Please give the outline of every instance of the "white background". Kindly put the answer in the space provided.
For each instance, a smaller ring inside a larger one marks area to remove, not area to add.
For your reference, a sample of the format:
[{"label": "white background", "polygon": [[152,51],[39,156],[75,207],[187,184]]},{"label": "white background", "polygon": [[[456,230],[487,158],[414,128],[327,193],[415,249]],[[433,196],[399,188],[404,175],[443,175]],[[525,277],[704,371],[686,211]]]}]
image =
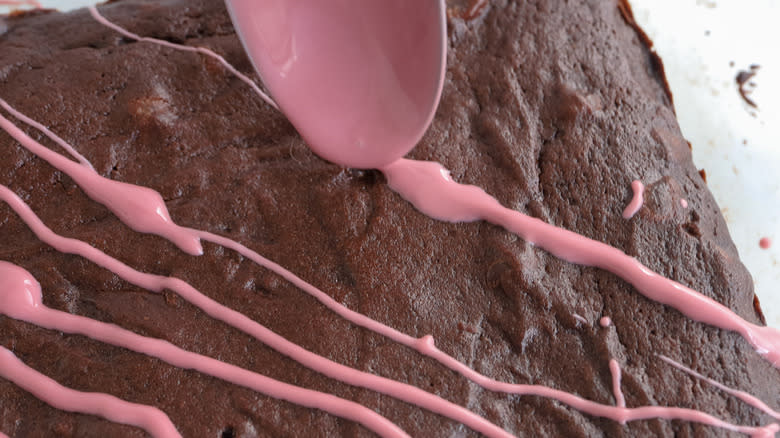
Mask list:
[{"label": "white background", "polygon": [[[653,41],[664,62],[669,82],[673,91],[676,110],[684,134],[693,145],[694,160],[697,166],[707,171],[708,185],[721,207],[742,258],[752,274],[769,325],[780,327],[780,265],[780,122],[780,52],[769,43],[780,41],[780,1],[770,0],[631,0],[637,20]],[[735,77],[739,70],[747,70],[752,63],[762,66],[754,80],[756,88],[752,96],[760,108],[754,111],[744,103],[737,92]],[[92,4],[95,0],[41,0],[44,6],[68,9]],[[769,250],[759,249],[758,240],[766,235],[775,241]],[[0,14],[8,9],[0,6]]]}]

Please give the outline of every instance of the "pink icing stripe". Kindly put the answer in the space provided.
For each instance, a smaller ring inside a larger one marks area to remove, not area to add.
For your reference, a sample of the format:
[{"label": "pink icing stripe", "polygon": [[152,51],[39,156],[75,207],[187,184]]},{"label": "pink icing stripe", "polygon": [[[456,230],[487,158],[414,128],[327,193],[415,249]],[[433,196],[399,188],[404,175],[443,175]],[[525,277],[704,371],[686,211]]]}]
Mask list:
[{"label": "pink icing stripe", "polygon": [[627,205],[622,214],[623,218],[628,219],[632,218],[636,214],[643,204],[643,200],[644,186],[640,180],[634,180],[631,184],[633,195],[632,199],[628,205]]},{"label": "pink icing stripe", "polygon": [[780,412],[772,409],[765,403],[756,397],[746,392],[734,389],[724,385],[695,371],[668,357],[663,355],[657,355],[660,359],[678,369],[688,374],[706,382],[725,392],[738,398],[747,404],[752,406],[766,413],[776,419],[780,420]]},{"label": "pink icing stripe", "polygon": [[[6,262],[0,262],[0,276],[3,286],[0,290],[0,314],[31,323],[44,328],[80,335],[154,357],[180,368],[194,370],[248,388],[277,399],[284,400],[306,407],[322,410],[336,416],[356,422],[384,437],[409,437],[404,432],[388,420],[375,412],[357,403],[328,394],[291,385],[205,356],[181,349],[166,341],[142,336],[114,325],[48,308],[43,304],[40,285],[26,270]],[[111,416],[121,415],[113,407],[106,407]],[[62,401],[67,406],[73,407],[73,401],[66,398]]]},{"label": "pink icing stripe", "polygon": [[[147,274],[137,271],[84,242],[57,235],[47,228],[22,200],[4,186],[0,185],[0,198],[7,203],[28,225],[41,240],[62,252],[80,255],[113,272],[126,281],[152,291],[158,292],[167,289],[174,291],[187,301],[201,309],[210,316],[226,323],[248,334],[277,351],[310,368],[327,376],[346,383],[380,392],[450,418],[486,435],[494,437],[511,437],[505,431],[467,409],[413,386],[351,368],[315,354],[287,340],[246,316],[207,297],[185,282],[177,278]],[[228,240],[206,233],[202,233],[216,241],[224,241]]]},{"label": "pink icing stripe", "polygon": [[[102,177],[90,168],[80,165],[49,149],[34,140],[0,114],[0,126],[27,149],[69,176],[81,187],[90,198],[104,205],[132,229],[139,232],[155,234],[167,238],[188,254],[195,255],[202,255],[202,248],[196,235],[190,231],[175,224],[169,214],[162,198],[158,193],[151,189],[112,180]],[[122,199],[117,198],[116,193],[122,193]]]},{"label": "pink icing stripe", "polygon": [[498,201],[476,186],[459,184],[451,179],[447,170],[437,163],[402,159],[381,169],[388,181],[389,186],[423,213],[435,219],[453,222],[467,222],[481,219],[501,226],[525,240],[546,250],[556,256],[572,263],[600,268],[609,271],[633,285],[641,294],[654,301],[671,306],[692,319],[717,327],[739,333],[764,357],[776,367],[780,367],[780,330],[749,323],[725,306],[696,291],[656,273],[616,248],[501,206]]},{"label": "pink icing stripe", "polygon": [[51,131],[45,126],[21,113],[12,107],[4,100],[0,97],[0,106],[16,118],[27,124],[39,130],[65,150],[73,157],[77,159],[82,165],[94,170],[92,164],[73,147]]},{"label": "pink icing stripe", "polygon": [[609,369],[612,376],[613,393],[615,398],[616,404],[618,407],[625,408],[626,406],[625,398],[622,391],[621,386],[622,374],[621,369],[619,363],[614,359],[609,360]]},{"label": "pink icing stripe", "polygon": [[[134,426],[144,429],[153,436],[163,438],[181,437],[167,415],[157,408],[128,402],[107,394],[80,392],[63,386],[52,379],[36,371],[25,364],[6,348],[0,346],[0,376],[12,382],[21,388],[31,393],[39,399],[56,408],[62,410],[99,416],[113,422]],[[0,262],[0,270],[4,275],[13,274],[10,263]],[[10,283],[21,278],[12,279],[7,277],[2,280],[3,286],[8,287]],[[3,290],[2,294],[8,294],[8,290]]]},{"label": "pink icing stripe", "polygon": [[88,9],[94,19],[99,23],[115,31],[128,38],[141,42],[147,42],[174,49],[183,51],[200,53],[208,56],[216,60],[221,64],[231,73],[239,79],[249,85],[256,94],[263,100],[275,109],[279,110],[278,106],[266,93],[265,94],[253,80],[237,70],[221,56],[209,49],[202,47],[196,47],[177,44],[166,41],[148,37],[142,37],[123,28],[111,22],[101,15],[95,6],[88,6]]},{"label": "pink icing stripe", "polygon": [[8,435],[7,435],[0,431],[0,438],[9,438]]}]

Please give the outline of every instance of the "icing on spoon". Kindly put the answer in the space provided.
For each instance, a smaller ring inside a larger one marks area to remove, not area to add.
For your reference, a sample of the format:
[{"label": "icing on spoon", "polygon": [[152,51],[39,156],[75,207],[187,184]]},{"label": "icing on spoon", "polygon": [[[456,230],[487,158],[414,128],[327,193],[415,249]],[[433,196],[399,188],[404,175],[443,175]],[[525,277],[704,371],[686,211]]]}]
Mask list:
[{"label": "icing on spoon", "polygon": [[402,157],[416,145],[432,121],[441,94],[446,64],[446,29],[444,0],[359,0],[343,1],[297,0],[226,0],[227,6],[238,34],[263,81],[280,108],[315,153],[332,162],[352,168],[379,168]]}]

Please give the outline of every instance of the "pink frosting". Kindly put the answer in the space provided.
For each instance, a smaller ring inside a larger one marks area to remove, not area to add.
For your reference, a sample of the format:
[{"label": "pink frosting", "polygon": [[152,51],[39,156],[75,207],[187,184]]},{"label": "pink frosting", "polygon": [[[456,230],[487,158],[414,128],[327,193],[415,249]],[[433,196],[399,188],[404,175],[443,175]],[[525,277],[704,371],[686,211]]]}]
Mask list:
[{"label": "pink frosting", "polygon": [[[733,425],[701,412],[684,408],[644,407],[629,409],[605,405],[583,399],[576,395],[539,385],[522,385],[500,382],[480,374],[435,347],[432,336],[427,336],[417,339],[396,331],[382,324],[337,305],[341,311],[351,312],[356,316],[364,319],[365,324],[395,332],[403,343],[436,360],[490,390],[523,395],[536,395],[555,399],[590,414],[609,418],[621,422],[651,418],[673,418],[699,422],[746,433],[754,434],[768,429]],[[107,267],[129,281],[152,290],[160,290],[164,287],[179,291],[187,299],[189,285],[179,280],[139,273],[111,258],[83,242],[57,236],[42,224],[22,201],[6,188],[0,185],[0,195],[28,224],[38,236],[60,250],[72,253],[75,247],[86,257],[99,259],[102,266]],[[262,257],[238,244],[208,233],[202,233],[204,238],[208,238],[251,255],[255,259]],[[505,436],[505,432],[500,430],[495,433],[486,432],[487,436]],[[307,287],[326,295],[312,286],[304,283]],[[172,283],[162,284],[166,279]],[[44,327],[53,327],[40,323]],[[36,302],[32,299],[27,302]]]},{"label": "pink frosting", "polygon": [[30,137],[0,114],[0,127],[18,141],[24,147],[71,177],[85,192],[90,198],[104,205],[110,210],[124,223],[136,231],[164,236],[188,254],[197,255],[203,254],[198,237],[192,231],[176,225],[171,218],[161,196],[151,189],[108,179],[99,175],[90,167],[80,165],[45,147]]},{"label": "pink frosting", "polygon": [[768,249],[770,248],[772,244],[772,240],[768,237],[764,237],[759,240],[759,244],[760,248],[764,249]]},{"label": "pink frosting", "polygon": [[0,106],[13,116],[26,124],[31,126],[42,132],[53,141],[68,152],[73,157],[77,159],[82,165],[94,170],[90,162],[74,148],[68,143],[60,137],[38,122],[30,118],[9,105],[6,101],[0,98]]},{"label": "pink frosting", "polygon": [[601,318],[600,317],[599,323],[601,326],[605,328],[610,326],[612,322],[610,317],[606,316],[605,316]]},{"label": "pink frosting", "polygon": [[[3,281],[0,291],[0,314],[31,323],[48,329],[85,336],[157,358],[177,367],[196,370],[203,373],[256,391],[263,394],[303,406],[325,411],[339,417],[354,421],[385,437],[409,437],[404,432],[384,417],[357,403],[328,394],[295,386],[198,354],[184,350],[162,340],[141,336],[117,326],[48,308],[43,304],[40,286],[28,271],[6,262],[0,262],[0,277]],[[129,418],[119,404],[105,405],[101,414],[112,420],[116,418]],[[78,397],[65,397],[60,400],[67,410],[78,411],[79,403]],[[7,190],[0,192],[6,196]]]},{"label": "pink frosting", "polygon": [[[181,436],[165,413],[154,407],[127,402],[110,395],[101,393],[89,393],[72,390],[61,385],[52,379],[27,366],[10,351],[0,345],[0,376],[9,380],[21,388],[31,393],[41,400],[54,407],[62,410],[99,416],[110,421],[142,428],[153,436],[163,438],[176,438]],[[8,263],[0,261],[0,272],[4,276],[0,281],[0,290],[6,291],[0,299],[0,307],[8,304],[5,299],[20,292],[27,298],[35,299],[35,286],[37,282],[24,270]]]},{"label": "pink frosting", "polygon": [[402,159],[382,169],[388,181],[389,186],[425,214],[437,219],[453,222],[472,221],[480,219],[499,225],[527,241],[544,249],[556,256],[573,263],[601,268],[613,273],[633,285],[636,290],[648,298],[676,309],[692,319],[717,327],[739,333],[763,356],[775,366],[780,366],[780,331],[770,327],[756,325],[746,321],[727,307],[679,283],[659,275],[618,249],[567,230],[546,223],[540,220],[501,206],[499,202],[476,186],[459,184],[451,179],[447,170],[437,163]]},{"label": "pink frosting", "polygon": [[689,205],[687,200],[685,199],[680,199],[680,205],[684,208],[688,208]]},{"label": "pink frosting", "polygon": [[609,369],[612,376],[612,380],[613,392],[617,406],[622,408],[626,407],[625,397],[624,396],[621,387],[621,380],[622,376],[621,369],[619,363],[614,359],[609,360]]},{"label": "pink frosting", "polygon": [[628,219],[632,218],[639,210],[642,206],[644,201],[643,196],[644,190],[644,186],[642,182],[638,180],[634,180],[631,184],[633,194],[632,199],[629,203],[624,210],[622,214],[623,218]]},{"label": "pink frosting", "polygon": [[[247,333],[266,345],[308,367],[330,377],[352,385],[363,387],[386,394],[448,417],[484,434],[493,437],[508,437],[512,435],[469,410],[416,387],[345,366],[311,352],[289,341],[242,314],[214,301],[180,279],[149,274],[137,271],[84,242],[59,236],[45,226],[21,199],[4,186],[0,185],[0,196],[30,227],[41,240],[63,252],[80,255],[113,272],[126,281],[152,291],[172,290],[211,316]],[[239,244],[209,233],[202,233],[204,237],[229,247],[235,247]],[[416,344],[422,343],[427,347],[432,345],[432,338],[426,337],[411,341]],[[24,299],[18,306],[27,306],[31,300]],[[35,321],[25,320],[38,323],[46,317],[42,316]],[[356,314],[359,319],[368,320],[365,316]],[[48,328],[55,328],[48,325],[38,324]],[[146,352],[130,346],[135,351]],[[179,364],[163,359],[175,365]],[[272,393],[263,393],[276,397]]]}]

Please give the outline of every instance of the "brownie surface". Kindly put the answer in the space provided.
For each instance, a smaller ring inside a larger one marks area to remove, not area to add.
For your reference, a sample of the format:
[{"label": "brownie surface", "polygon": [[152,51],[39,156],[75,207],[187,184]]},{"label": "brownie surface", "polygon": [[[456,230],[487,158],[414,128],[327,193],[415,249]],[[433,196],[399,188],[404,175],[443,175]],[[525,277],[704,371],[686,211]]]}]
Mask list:
[{"label": "brownie surface", "polygon": [[[706,384],[693,379],[657,359],[664,354],[727,385],[750,392],[775,408],[780,402],[780,374],[738,335],[692,321],[674,310],[648,300],[611,273],[563,262],[490,223],[449,224],[427,218],[389,189],[379,171],[342,169],[312,154],[285,118],[210,58],[126,39],[79,10],[70,13],[36,12],[5,18],[0,26],[0,97],[72,143],[106,177],[159,190],[175,222],[233,238],[289,269],[348,307],[414,336],[433,335],[438,347],[485,375],[508,382],[542,384],[614,405],[609,359],[621,363],[627,406],[662,405],[697,408],[737,424],[763,425],[771,418]],[[692,162],[689,147],[679,130],[661,66],[623,4],[613,1],[492,1],[469,20],[453,8],[448,20],[448,68],[440,106],[430,129],[408,157],[441,162],[457,181],[480,186],[506,206],[619,248],[654,270],[719,301],[750,322],[761,323],[750,276],[741,263],[719,210]],[[227,249],[205,242],[202,257],[187,256],[163,238],[134,232],[62,174],[0,131],[0,182],[22,197],[54,232],[85,241],[141,271],[181,278],[212,298],[243,313],[291,341],[342,364],[415,385],[468,408],[521,436],[721,436],[722,430],[680,421],[650,420],[624,424],[593,417],[544,398],[489,392],[409,349],[348,323],[284,280]],[[81,257],[60,253],[40,241],[6,204],[0,205],[0,258],[26,268],[41,282],[46,306],[111,323],[287,382],[354,400],[384,415],[413,436],[475,436],[465,426],[386,396],[328,379],[271,350],[249,336],[207,316],[171,292],[153,293],[132,285]],[[64,335],[0,315],[0,343],[29,365],[72,389],[106,393],[164,410],[185,437],[234,436],[371,436],[364,427],[81,336]],[[104,16],[137,34],[214,49],[245,74],[253,73],[220,0],[121,0],[100,7]],[[142,430],[52,408],[0,378],[0,431],[13,436],[145,436]],[[645,204],[632,219],[622,219],[634,178],[646,182]],[[24,128],[32,137],[57,150],[41,133]],[[614,323],[605,329],[596,321],[608,315]]]}]

